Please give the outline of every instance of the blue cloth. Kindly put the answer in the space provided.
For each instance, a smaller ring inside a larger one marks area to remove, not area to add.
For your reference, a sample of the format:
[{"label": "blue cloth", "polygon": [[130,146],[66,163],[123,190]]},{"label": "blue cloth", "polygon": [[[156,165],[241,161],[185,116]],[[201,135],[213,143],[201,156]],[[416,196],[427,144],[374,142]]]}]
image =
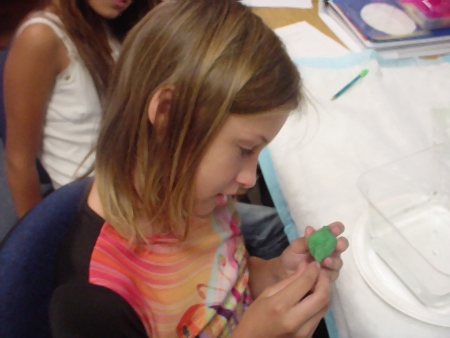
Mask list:
[{"label": "blue cloth", "polygon": [[5,132],[6,129],[5,112],[4,102],[3,89],[4,67],[7,55],[7,50],[6,48],[4,49],[0,49],[0,138],[1,140],[5,140],[6,133]]},{"label": "blue cloth", "polygon": [[18,222],[0,245],[0,337],[17,338],[27,337],[42,338],[50,338],[48,315],[49,300],[53,291],[55,260],[58,246],[68,226],[77,212],[90,179],[83,179],[62,187],[51,194],[29,212]]},{"label": "blue cloth", "polygon": [[5,157],[4,142],[6,135],[6,128],[5,113],[3,91],[4,63],[5,64],[7,53],[7,48],[0,49],[0,243],[9,231],[17,219],[9,189],[7,182],[5,167]]},{"label": "blue cloth", "polygon": [[4,167],[5,159],[3,144],[2,140],[0,138],[0,243],[6,235],[14,224],[17,219],[9,189],[7,182],[6,172]]},{"label": "blue cloth", "polygon": [[[284,226],[284,230],[290,242],[291,241],[299,236],[298,231],[291,215],[287,204],[282,193],[269,151],[266,146],[261,153],[259,159],[259,163],[268,188],[280,218]],[[328,333],[330,338],[339,338],[339,336],[332,310],[330,308],[324,317]]]}]

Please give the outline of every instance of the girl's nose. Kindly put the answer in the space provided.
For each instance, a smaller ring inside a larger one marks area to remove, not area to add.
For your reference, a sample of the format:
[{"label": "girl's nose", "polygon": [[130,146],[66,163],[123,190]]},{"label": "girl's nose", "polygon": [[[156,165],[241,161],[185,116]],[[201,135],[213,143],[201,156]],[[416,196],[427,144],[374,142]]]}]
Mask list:
[{"label": "girl's nose", "polygon": [[249,160],[243,167],[238,174],[236,178],[237,183],[242,187],[246,189],[252,188],[256,183],[257,177],[257,167],[258,161],[257,157],[253,160]]}]

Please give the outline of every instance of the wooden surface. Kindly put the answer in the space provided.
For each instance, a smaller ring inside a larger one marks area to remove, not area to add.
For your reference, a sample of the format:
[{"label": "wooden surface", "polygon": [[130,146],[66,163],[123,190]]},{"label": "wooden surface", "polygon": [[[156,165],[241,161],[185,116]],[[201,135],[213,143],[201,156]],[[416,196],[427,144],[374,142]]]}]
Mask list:
[{"label": "wooden surface", "polygon": [[334,33],[328,28],[318,15],[318,0],[312,0],[313,4],[313,9],[274,8],[254,8],[253,12],[261,17],[266,24],[273,29],[295,23],[301,21],[305,21],[307,22],[338,42],[341,43]]}]

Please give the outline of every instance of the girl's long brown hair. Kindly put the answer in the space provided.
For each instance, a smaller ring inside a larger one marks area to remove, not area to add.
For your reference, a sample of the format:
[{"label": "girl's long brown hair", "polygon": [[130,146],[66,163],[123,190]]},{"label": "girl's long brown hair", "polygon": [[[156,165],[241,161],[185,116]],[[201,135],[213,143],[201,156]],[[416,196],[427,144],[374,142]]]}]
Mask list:
[{"label": "girl's long brown hair", "polygon": [[79,55],[92,77],[98,94],[101,99],[105,96],[107,86],[114,62],[111,54],[112,50],[109,44],[105,27],[109,27],[112,36],[121,42],[129,30],[149,11],[161,0],[134,0],[126,10],[121,15],[114,19],[110,20],[106,20],[96,13],[89,5],[87,0],[58,0],[53,2],[52,6],[57,14],[60,18],[70,38],[77,49]]},{"label": "girl's long brown hair", "polygon": [[[180,238],[185,238],[187,231],[186,223],[192,214],[194,181],[198,166],[205,152],[229,114],[259,114],[278,108],[295,109],[302,101],[300,76],[296,67],[290,59],[278,37],[248,8],[234,0],[166,0],[149,13],[130,33],[125,40],[120,58],[112,78],[96,150],[95,180],[106,220],[123,236],[132,240],[141,240],[149,233],[168,231]],[[164,119],[164,134],[157,134],[148,119],[148,106],[153,93],[166,86],[172,86],[174,90],[170,108]],[[143,227],[142,220],[149,220],[151,225],[151,229]]]}]

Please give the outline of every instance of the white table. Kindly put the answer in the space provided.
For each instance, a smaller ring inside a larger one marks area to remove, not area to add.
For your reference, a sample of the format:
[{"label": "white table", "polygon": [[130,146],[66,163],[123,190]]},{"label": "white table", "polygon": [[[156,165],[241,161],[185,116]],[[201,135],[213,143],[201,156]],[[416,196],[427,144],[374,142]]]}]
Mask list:
[{"label": "white table", "polygon": [[[352,241],[353,232],[359,220],[367,210],[368,205],[356,187],[356,180],[362,172],[432,145],[432,132],[430,114],[426,107],[446,104],[450,107],[450,89],[450,62],[444,66],[430,66],[429,74],[445,90],[436,96],[431,88],[424,88],[423,97],[416,93],[412,97],[382,98],[374,98],[375,93],[364,92],[364,85],[353,89],[353,95],[362,99],[357,103],[351,100],[351,94],[345,94],[332,104],[329,100],[335,90],[331,85],[324,89],[324,84],[338,83],[339,78],[333,70],[323,71],[312,66],[300,67],[306,88],[313,97],[314,104],[309,104],[306,118],[301,119],[294,114],[269,148],[271,163],[267,163],[267,153],[260,158],[263,173],[271,191],[280,190],[300,234],[306,225],[320,226],[338,220],[342,221],[347,227],[345,235]],[[352,249],[343,254],[345,265],[336,284],[332,306],[340,337],[365,338],[412,338],[416,337],[437,338],[450,337],[450,313],[448,317],[449,328],[431,325],[396,310],[369,287],[357,268]],[[386,90],[396,91],[395,76],[406,79],[405,88],[413,82],[427,79],[428,68],[418,73],[419,79],[404,69],[384,71],[376,68],[376,61],[367,62],[374,76],[364,79],[366,85],[377,86],[370,81],[380,81]],[[276,204],[284,206],[276,191],[273,195]],[[385,88],[391,82],[392,88]]]}]

